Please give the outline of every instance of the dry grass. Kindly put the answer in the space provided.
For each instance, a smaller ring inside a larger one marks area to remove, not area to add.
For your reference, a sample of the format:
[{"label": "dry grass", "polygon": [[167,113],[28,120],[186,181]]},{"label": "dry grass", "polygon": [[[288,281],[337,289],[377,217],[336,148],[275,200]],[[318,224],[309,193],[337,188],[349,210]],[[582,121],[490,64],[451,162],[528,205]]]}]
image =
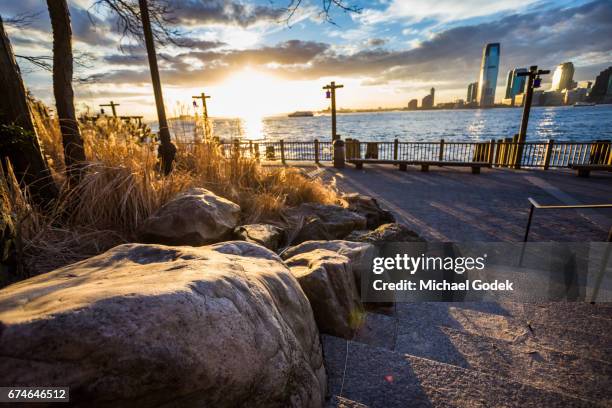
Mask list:
[{"label": "dry grass", "polygon": [[52,164],[54,178],[62,186],[60,197],[55,208],[43,214],[32,207],[26,195],[18,189],[12,175],[2,174],[3,195],[10,207],[6,209],[16,221],[20,244],[20,260],[26,274],[37,274],[94,255],[120,243],[133,241],[139,227],[148,216],[175,195],[191,187],[204,187],[241,205],[243,222],[278,221],[283,209],[305,202],[338,203],[339,198],[335,189],[317,180],[308,179],[296,169],[280,167],[263,167],[252,159],[241,157],[224,158],[218,144],[204,143],[189,146],[179,145],[175,171],[168,177],[162,177],[156,169],[157,161],[155,145],[138,143],[124,125],[111,123],[84,126],[83,131],[89,162],[79,185],[68,187],[65,182],[61,138],[57,124],[42,112],[36,112],[35,117],[42,145]]}]

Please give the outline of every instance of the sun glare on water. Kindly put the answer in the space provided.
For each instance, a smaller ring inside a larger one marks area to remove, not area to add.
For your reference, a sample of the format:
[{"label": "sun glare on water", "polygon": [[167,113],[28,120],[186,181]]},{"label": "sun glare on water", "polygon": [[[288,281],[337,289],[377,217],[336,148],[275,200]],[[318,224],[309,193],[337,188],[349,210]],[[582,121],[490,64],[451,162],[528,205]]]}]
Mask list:
[{"label": "sun glare on water", "polygon": [[278,89],[282,89],[282,82],[272,76],[247,68],[241,71],[237,72],[217,87],[218,96],[210,106],[214,106],[213,115],[240,118],[244,138],[251,139],[258,139],[263,137],[263,116],[281,112],[288,108],[283,106],[283,102],[276,93]]}]

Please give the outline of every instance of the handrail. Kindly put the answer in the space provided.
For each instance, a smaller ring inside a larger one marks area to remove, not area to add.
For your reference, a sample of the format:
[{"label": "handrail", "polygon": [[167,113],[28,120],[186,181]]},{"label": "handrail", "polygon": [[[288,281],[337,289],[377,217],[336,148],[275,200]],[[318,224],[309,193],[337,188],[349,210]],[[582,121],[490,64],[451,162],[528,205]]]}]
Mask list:
[{"label": "handrail", "polygon": [[541,205],[534,199],[529,196],[528,200],[534,208],[541,209],[587,209],[608,208],[612,208],[612,204],[588,204],[566,205]]},{"label": "handrail", "polygon": [[[612,204],[587,204],[565,205],[541,205],[534,199],[528,196],[528,200],[530,203],[530,209],[523,242],[527,242],[534,211],[536,209],[595,209],[612,208]],[[593,302],[596,297],[607,261],[610,255],[610,247],[608,247],[604,256],[604,259],[600,273],[598,277],[593,298]],[[522,266],[525,249],[525,245],[524,243],[520,253],[519,266]],[[607,241],[612,243],[612,225],[608,234]]]}]

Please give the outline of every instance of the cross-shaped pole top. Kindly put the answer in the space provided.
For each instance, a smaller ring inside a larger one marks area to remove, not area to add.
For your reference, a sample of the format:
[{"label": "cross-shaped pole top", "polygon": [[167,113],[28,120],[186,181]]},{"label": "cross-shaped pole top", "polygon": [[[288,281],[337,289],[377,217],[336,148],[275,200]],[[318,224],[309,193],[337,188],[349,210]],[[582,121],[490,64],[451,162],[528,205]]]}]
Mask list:
[{"label": "cross-shaped pole top", "polygon": [[343,85],[336,85],[335,81],[332,81],[331,83],[323,87],[322,89],[327,90],[334,90],[338,88],[342,88],[345,86]]},{"label": "cross-shaped pole top", "polygon": [[109,104],[100,104],[99,106],[101,107],[110,106],[114,117],[118,116],[117,115],[116,110],[116,106],[120,106],[120,104],[117,104],[115,103],[111,100]]},{"label": "cross-shaped pole top", "polygon": [[212,98],[211,97],[210,95],[206,95],[203,91],[200,96],[192,96],[192,98],[197,99],[202,99],[203,101],[208,98]]}]

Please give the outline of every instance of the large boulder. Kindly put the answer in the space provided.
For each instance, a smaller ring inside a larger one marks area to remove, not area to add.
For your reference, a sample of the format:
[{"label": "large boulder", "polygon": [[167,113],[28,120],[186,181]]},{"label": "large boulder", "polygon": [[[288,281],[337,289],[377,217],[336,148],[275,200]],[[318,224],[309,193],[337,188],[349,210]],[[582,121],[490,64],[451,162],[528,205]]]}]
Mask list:
[{"label": "large boulder", "polygon": [[395,222],[395,218],[391,212],[382,208],[375,198],[365,195],[357,193],[348,193],[341,196],[347,203],[347,208],[352,211],[357,213],[365,217],[367,221],[367,229],[373,229],[383,224]]},{"label": "large boulder", "polygon": [[139,232],[139,239],[143,242],[170,245],[182,245],[199,246],[219,242],[230,237],[239,220],[240,209],[238,205],[203,188],[192,188],[169,201],[161,207],[145,221]]},{"label": "large boulder", "polygon": [[103,254],[64,268],[11,285],[0,292],[0,376],[4,384],[27,386],[69,386],[71,402],[76,406],[143,407],[155,406],[264,407],[320,407],[324,401],[326,381],[318,332],[308,300],[296,280],[277,255],[258,245],[239,240],[201,248],[132,244],[121,245]]},{"label": "large boulder", "polygon": [[346,256],[324,249],[316,249],[312,251],[301,253],[289,258],[285,262],[303,289],[311,304],[318,327],[321,332],[349,339],[353,337],[363,318],[363,309],[353,275],[350,260]]},{"label": "large boulder", "polygon": [[418,234],[402,224],[396,223],[387,223],[389,224],[384,224],[371,231],[354,231],[345,237],[346,241],[366,242],[374,244],[379,244],[399,242],[425,242]]},{"label": "large boulder", "polygon": [[282,243],[284,238],[284,232],[281,228],[268,224],[250,224],[237,227],[234,231],[236,238],[242,240],[259,244],[271,250],[276,251]]},{"label": "large boulder", "polygon": [[295,244],[310,240],[340,239],[347,235],[354,230],[361,230],[367,228],[367,221],[365,217],[346,208],[336,205],[329,205],[314,203],[304,203],[297,207],[290,209],[286,212],[287,217],[294,225],[298,225],[298,231],[292,238],[291,242]]}]

